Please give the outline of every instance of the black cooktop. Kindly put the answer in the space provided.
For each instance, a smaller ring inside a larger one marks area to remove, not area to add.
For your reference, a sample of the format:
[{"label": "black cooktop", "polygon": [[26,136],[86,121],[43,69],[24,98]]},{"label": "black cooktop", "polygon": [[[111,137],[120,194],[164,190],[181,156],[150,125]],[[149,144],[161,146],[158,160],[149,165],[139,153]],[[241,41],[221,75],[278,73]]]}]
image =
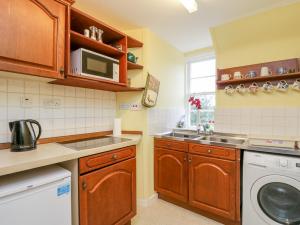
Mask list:
[{"label": "black cooktop", "polygon": [[79,151],[84,150],[92,149],[109,145],[116,144],[124,142],[130,141],[130,139],[115,137],[108,136],[104,136],[104,137],[90,139],[86,139],[77,141],[71,141],[59,143],[61,144],[68,148]]}]

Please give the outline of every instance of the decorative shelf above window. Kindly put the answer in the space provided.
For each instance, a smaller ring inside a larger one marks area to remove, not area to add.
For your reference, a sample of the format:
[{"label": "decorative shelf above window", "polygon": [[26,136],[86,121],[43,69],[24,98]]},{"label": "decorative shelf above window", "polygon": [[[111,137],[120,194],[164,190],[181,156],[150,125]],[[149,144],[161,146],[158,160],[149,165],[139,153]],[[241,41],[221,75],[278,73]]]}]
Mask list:
[{"label": "decorative shelf above window", "polygon": [[[300,78],[300,59],[294,58],[295,59],[290,59],[270,62],[245,66],[222,69],[218,69],[217,81],[216,83],[218,87],[222,89],[227,85],[249,84],[253,82],[260,83],[268,81],[274,81],[285,80],[287,81]],[[255,77],[249,78],[234,79],[234,73],[239,72],[244,75],[250,71],[254,71],[256,75]],[[264,76],[260,75],[262,67],[267,67],[272,73],[272,75]],[[231,75],[233,79],[225,80],[221,80],[222,74],[227,74]],[[287,72],[283,74],[277,74],[278,68],[284,68]]]}]

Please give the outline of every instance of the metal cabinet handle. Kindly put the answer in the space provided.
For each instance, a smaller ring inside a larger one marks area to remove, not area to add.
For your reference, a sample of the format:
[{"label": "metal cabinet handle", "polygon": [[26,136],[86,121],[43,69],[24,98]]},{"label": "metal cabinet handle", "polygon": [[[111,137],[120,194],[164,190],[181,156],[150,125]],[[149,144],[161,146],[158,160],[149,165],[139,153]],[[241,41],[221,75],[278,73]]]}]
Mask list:
[{"label": "metal cabinet handle", "polygon": [[186,161],[187,161],[187,157],[184,157],[183,160]]},{"label": "metal cabinet handle", "polygon": [[82,189],[85,190],[87,189],[87,185],[85,181],[83,181],[82,184]]},{"label": "metal cabinet handle", "polygon": [[208,153],[212,153],[212,149],[211,151],[209,148]]},{"label": "metal cabinet handle", "polygon": [[59,73],[63,75],[65,71],[64,68],[65,67],[61,67],[59,72],[61,72]]},{"label": "metal cabinet handle", "polygon": [[115,154],[113,154],[112,157],[113,160],[115,160],[119,157]]},{"label": "metal cabinet handle", "polygon": [[192,161],[192,159],[190,157],[188,161],[189,161],[190,164]]}]

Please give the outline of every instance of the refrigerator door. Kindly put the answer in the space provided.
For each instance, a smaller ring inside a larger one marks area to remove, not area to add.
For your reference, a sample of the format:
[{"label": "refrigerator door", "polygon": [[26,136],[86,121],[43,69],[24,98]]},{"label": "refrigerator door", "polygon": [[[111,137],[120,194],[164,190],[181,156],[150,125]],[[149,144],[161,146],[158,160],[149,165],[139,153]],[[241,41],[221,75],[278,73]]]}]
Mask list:
[{"label": "refrigerator door", "polygon": [[[15,188],[16,192],[0,197],[0,211],[1,225],[71,225],[71,179],[68,177],[61,177],[56,180],[51,180],[50,183],[41,182],[43,184],[37,185],[38,182],[32,182],[37,180],[31,180],[32,186],[28,185],[26,190],[22,190],[25,188]],[[26,180],[23,179],[21,183],[15,182],[19,185],[22,183],[27,185]],[[60,172],[65,169],[60,168]],[[9,186],[13,186],[11,182]],[[0,186],[0,193],[1,191],[1,184]],[[45,174],[45,175],[47,179],[47,174]],[[52,176],[48,176],[49,179]],[[39,177],[38,180],[42,177]]]}]

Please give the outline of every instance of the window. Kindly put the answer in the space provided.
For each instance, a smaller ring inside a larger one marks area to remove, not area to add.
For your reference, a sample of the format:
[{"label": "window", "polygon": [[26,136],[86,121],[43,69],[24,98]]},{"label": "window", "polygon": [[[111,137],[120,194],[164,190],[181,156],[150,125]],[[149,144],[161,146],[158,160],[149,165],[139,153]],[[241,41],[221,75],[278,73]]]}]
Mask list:
[{"label": "window", "polygon": [[188,126],[193,127],[197,126],[197,123],[204,124],[214,121],[215,97],[216,82],[216,62],[215,58],[206,59],[190,62],[187,65],[187,99],[192,96],[201,100],[201,109],[197,111],[196,107],[190,105],[187,100],[187,114]]}]

